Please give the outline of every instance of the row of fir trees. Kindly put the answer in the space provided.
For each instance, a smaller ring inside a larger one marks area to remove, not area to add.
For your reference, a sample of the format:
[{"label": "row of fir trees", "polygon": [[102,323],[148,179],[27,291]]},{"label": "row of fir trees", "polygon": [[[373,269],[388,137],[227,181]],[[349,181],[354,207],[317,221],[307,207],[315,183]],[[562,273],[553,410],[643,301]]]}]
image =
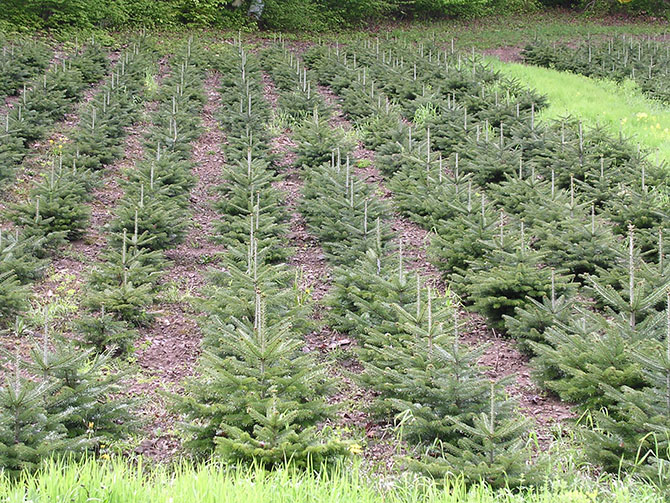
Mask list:
[{"label": "row of fir trees", "polygon": [[[55,456],[76,457],[104,450],[106,446],[132,431],[136,425],[132,400],[122,394],[121,381],[125,375],[113,363],[113,350],[88,346],[85,338],[65,336],[52,308],[47,306],[37,314],[42,326],[32,330],[22,319],[30,294],[29,283],[39,278],[53,253],[66,241],[80,238],[88,222],[90,192],[99,182],[98,171],[124,153],[119,147],[132,114],[133,96],[142,80],[146,55],[133,43],[98,88],[91,101],[79,107],[80,122],[66,133],[67,138],[47,153],[47,172],[29,188],[27,200],[10,204],[4,217],[13,224],[13,230],[0,230],[0,311],[4,325],[17,343],[17,350],[2,353],[3,383],[0,389],[0,467],[11,476],[39,467],[41,461]],[[7,175],[13,174],[31,147],[32,142],[52,134],[52,127],[80,99],[89,86],[102,80],[110,66],[107,55],[100,46],[92,44],[52,68],[24,89],[16,106],[7,117],[2,151],[9,161]],[[96,142],[103,148],[109,148],[112,154],[94,149]],[[18,342],[29,338],[27,346]]]},{"label": "row of fir trees", "polygon": [[[544,101],[471,61],[428,50],[404,50],[395,45],[378,48],[373,45],[347,53],[327,47],[314,48],[306,55],[322,83],[331,85],[341,94],[344,111],[362,126],[375,124],[368,136],[376,147],[380,168],[386,175],[402,212],[432,232],[431,257],[469,308],[486,316],[492,328],[516,339],[533,358],[539,383],[590,413],[593,420],[582,430],[589,457],[613,472],[622,466],[654,478],[664,478],[666,423],[660,414],[641,414],[641,410],[656,410],[663,391],[659,378],[665,365],[666,269],[667,204],[660,194],[667,178],[662,168],[648,161],[646,154],[628,140],[597,128],[588,130],[570,118],[546,124],[536,123],[535,112]],[[384,105],[390,99],[402,100],[400,107]]]},{"label": "row of fir trees", "polygon": [[[395,421],[401,425],[402,438],[416,448],[403,461],[419,472],[441,479],[447,476],[462,476],[469,482],[484,480],[495,486],[532,484],[541,480],[543,471],[531,465],[528,444],[530,424],[519,416],[516,402],[507,396],[504,381],[492,382],[477,363],[486,348],[473,349],[459,342],[460,304],[447,292],[440,292],[407,266],[402,247],[402,240],[390,227],[391,208],[388,201],[380,198],[375,187],[356,174],[357,161],[353,157],[353,144],[346,132],[329,124],[329,115],[324,103],[305,111],[306,118],[295,127],[296,154],[305,183],[299,208],[310,230],[319,240],[331,265],[335,267],[333,286],[327,300],[327,322],[330,327],[355,337],[356,354],[363,367],[362,374],[352,376],[359,384],[373,390],[375,398],[368,412],[380,421]],[[297,89],[306,96],[316,86],[296,55],[284,50],[283,67],[274,70],[279,76],[294,71],[293,87],[286,85],[282,94],[287,97]],[[343,96],[343,108],[347,110],[346,102],[364,104],[365,108],[391,115],[393,107],[365,83]],[[275,68],[281,47],[272,51]]]}]

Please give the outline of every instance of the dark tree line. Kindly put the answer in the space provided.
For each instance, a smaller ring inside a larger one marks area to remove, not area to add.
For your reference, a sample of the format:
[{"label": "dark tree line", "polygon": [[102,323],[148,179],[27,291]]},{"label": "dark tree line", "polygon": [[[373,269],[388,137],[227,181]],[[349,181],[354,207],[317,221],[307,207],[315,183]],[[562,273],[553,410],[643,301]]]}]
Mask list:
[{"label": "dark tree line", "polygon": [[186,25],[224,28],[259,27],[268,29],[321,31],[342,26],[359,26],[382,19],[469,18],[557,7],[573,9],[577,11],[620,12],[665,15],[670,9],[670,0],[5,0],[0,15],[0,23],[25,29],[104,28],[114,29],[139,26],[168,28]]}]

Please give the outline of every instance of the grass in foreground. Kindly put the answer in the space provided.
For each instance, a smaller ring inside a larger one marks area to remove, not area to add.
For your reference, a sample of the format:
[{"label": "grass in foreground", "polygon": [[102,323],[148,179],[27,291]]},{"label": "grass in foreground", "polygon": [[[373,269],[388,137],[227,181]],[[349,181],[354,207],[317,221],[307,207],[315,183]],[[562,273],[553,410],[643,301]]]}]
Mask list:
[{"label": "grass in foreground", "polygon": [[150,471],[118,459],[101,462],[90,460],[65,466],[53,462],[39,474],[14,482],[0,477],[0,503],[50,503],[54,502],[85,503],[98,501],[120,503],[253,503],[257,502],[380,503],[411,503],[415,502],[438,503],[546,503],[550,502],[583,503],[602,501],[617,503],[637,502],[647,503],[664,501],[662,495],[649,486],[637,483],[607,482],[590,488],[575,489],[560,485],[534,491],[514,494],[506,491],[494,492],[485,486],[478,486],[467,490],[456,480],[444,489],[424,480],[405,480],[401,478],[382,480],[367,480],[358,469],[339,470],[329,475],[315,476],[286,469],[270,473],[257,469],[232,469],[213,464],[197,466],[186,463],[171,468],[160,467]]},{"label": "grass in foreground", "polygon": [[539,119],[554,119],[570,115],[581,119],[585,125],[603,125],[616,134],[620,132],[629,137],[651,152],[658,152],[659,159],[670,163],[670,107],[645,97],[632,81],[626,81],[620,84],[612,81],[594,79],[570,73],[519,64],[502,63],[496,59],[488,59],[494,67],[508,76],[518,79],[524,85],[533,88],[548,96],[549,106],[539,114]]}]

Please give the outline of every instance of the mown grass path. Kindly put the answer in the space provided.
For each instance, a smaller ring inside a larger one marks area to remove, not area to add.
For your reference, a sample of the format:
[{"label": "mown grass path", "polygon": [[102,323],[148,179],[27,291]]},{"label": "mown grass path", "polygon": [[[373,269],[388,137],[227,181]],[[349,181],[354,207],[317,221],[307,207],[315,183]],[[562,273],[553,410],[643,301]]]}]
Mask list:
[{"label": "mown grass path", "polygon": [[627,81],[621,84],[611,81],[594,79],[566,72],[514,63],[503,63],[492,57],[489,62],[494,68],[530,87],[534,88],[548,97],[549,106],[539,114],[539,119],[555,119],[570,115],[583,121],[585,125],[601,125],[607,127],[613,133],[622,133],[653,153],[658,152],[659,159],[670,163],[670,107],[645,97],[633,82]]}]

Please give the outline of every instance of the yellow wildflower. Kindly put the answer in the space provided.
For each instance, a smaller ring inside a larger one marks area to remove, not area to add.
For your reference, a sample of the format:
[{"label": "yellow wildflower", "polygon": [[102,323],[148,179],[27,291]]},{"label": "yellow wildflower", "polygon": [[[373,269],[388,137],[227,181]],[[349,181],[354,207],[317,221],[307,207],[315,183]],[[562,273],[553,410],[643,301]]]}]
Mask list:
[{"label": "yellow wildflower", "polygon": [[350,453],[354,455],[358,455],[362,453],[363,451],[362,447],[358,444],[356,443],[354,443],[350,445],[349,448]]}]

